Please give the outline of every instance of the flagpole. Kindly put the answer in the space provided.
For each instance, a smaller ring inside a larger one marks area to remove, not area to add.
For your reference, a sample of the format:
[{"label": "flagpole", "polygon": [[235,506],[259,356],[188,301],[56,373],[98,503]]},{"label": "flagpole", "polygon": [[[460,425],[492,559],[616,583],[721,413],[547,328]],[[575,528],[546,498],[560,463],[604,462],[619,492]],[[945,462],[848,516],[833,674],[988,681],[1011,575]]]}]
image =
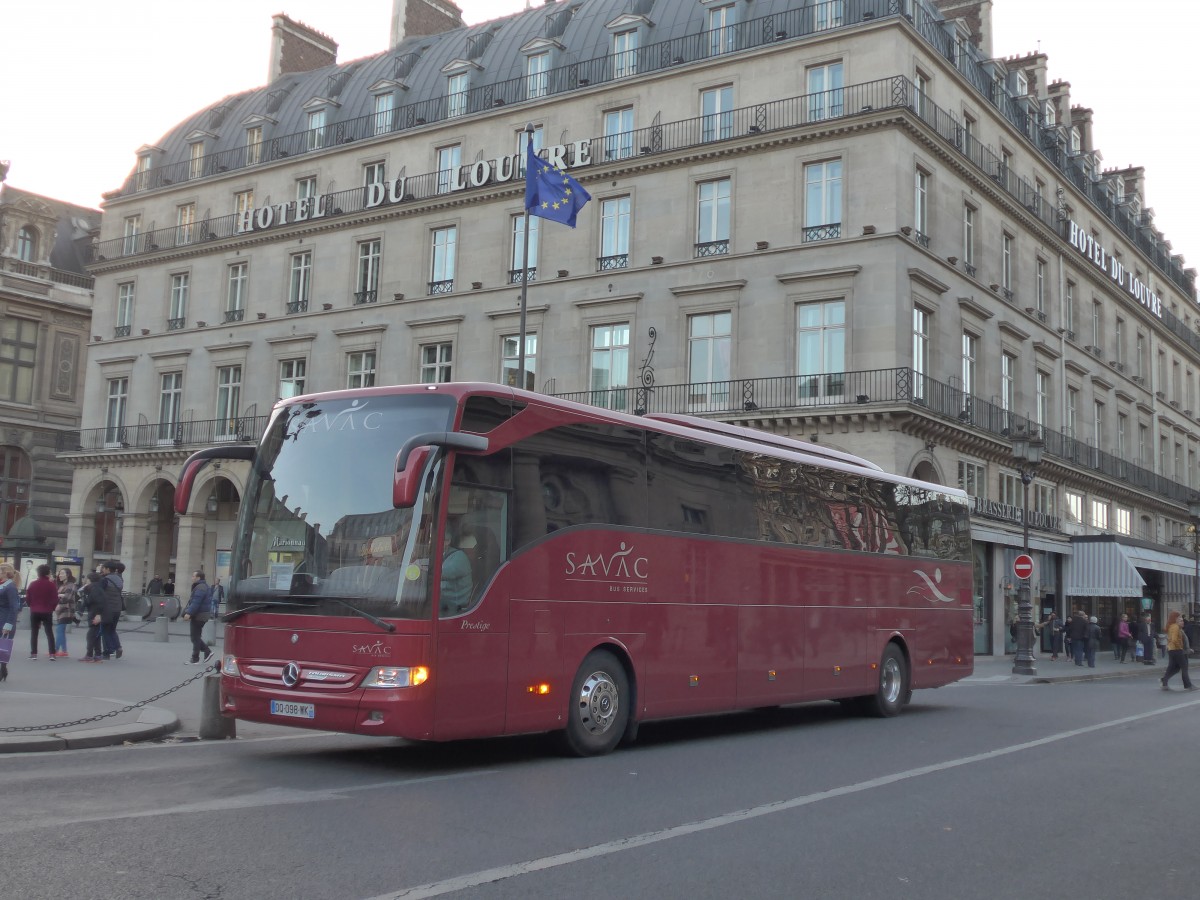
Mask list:
[{"label": "flagpole", "polygon": [[[529,269],[529,255],[531,220],[527,207],[524,212],[522,273],[522,281],[520,299],[518,370],[518,387],[525,389],[525,362],[527,311],[527,293]],[[525,133],[527,141],[526,147],[530,146],[534,133],[534,125],[530,122],[525,127]],[[528,150],[525,149],[525,159],[528,160]],[[530,178],[530,173],[526,171],[526,179]]]}]

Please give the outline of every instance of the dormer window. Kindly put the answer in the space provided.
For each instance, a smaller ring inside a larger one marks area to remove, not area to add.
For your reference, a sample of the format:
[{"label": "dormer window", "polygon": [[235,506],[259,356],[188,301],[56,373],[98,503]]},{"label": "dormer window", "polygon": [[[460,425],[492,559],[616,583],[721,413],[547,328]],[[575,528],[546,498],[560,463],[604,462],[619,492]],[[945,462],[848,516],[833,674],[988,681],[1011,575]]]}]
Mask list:
[{"label": "dormer window", "polygon": [[377,135],[391,131],[393,126],[393,120],[395,96],[392,92],[375,94],[373,101],[373,132]]},{"label": "dormer window", "polygon": [[188,175],[189,179],[199,178],[203,173],[203,169],[204,147],[203,142],[197,141],[189,144],[189,160]]},{"label": "dormer window", "polygon": [[306,137],[306,149],[310,151],[325,147],[326,109],[319,109],[308,112],[308,127]]},{"label": "dormer window", "polygon": [[258,165],[261,161],[261,157],[263,141],[263,131],[262,126],[254,126],[246,129],[246,139],[245,143],[246,151],[246,165]]},{"label": "dormer window", "polygon": [[463,115],[467,112],[468,105],[469,75],[466,71],[449,75],[447,83],[447,117],[455,117]]},{"label": "dormer window", "polygon": [[1070,146],[1072,154],[1079,154],[1081,151],[1081,134],[1078,127],[1072,127],[1070,133]]},{"label": "dormer window", "polygon": [[1028,79],[1024,72],[1018,71],[1016,74],[1016,91],[1018,97],[1025,97],[1029,92]]},{"label": "dormer window", "polygon": [[526,62],[526,99],[534,99],[546,96],[549,92],[549,81],[550,55],[549,51],[528,55]]},{"label": "dormer window", "polygon": [[639,45],[639,33],[635,28],[613,34],[613,76],[619,78],[635,75],[638,71],[637,58],[637,53]]},{"label": "dormer window", "polygon": [[1047,127],[1054,127],[1057,123],[1057,119],[1056,108],[1051,102],[1047,101],[1044,105],[1044,122]]},{"label": "dormer window", "polygon": [[147,153],[138,156],[135,171],[134,190],[139,191],[147,189],[149,185],[149,173],[152,163],[151,155]]},{"label": "dormer window", "polygon": [[707,28],[709,35],[709,55],[717,55],[736,50],[736,32],[733,26],[736,21],[736,7],[731,4],[710,8],[707,12]]}]

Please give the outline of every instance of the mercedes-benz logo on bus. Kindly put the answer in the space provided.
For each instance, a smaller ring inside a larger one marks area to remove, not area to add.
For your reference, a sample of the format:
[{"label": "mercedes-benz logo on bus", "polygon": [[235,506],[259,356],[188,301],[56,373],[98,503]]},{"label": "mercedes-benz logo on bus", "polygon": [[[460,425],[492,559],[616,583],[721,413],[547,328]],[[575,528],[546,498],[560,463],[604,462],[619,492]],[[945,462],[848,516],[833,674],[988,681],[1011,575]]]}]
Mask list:
[{"label": "mercedes-benz logo on bus", "polygon": [[301,670],[299,665],[294,662],[289,662],[283,667],[281,679],[284,685],[288,687],[294,687],[298,682]]}]

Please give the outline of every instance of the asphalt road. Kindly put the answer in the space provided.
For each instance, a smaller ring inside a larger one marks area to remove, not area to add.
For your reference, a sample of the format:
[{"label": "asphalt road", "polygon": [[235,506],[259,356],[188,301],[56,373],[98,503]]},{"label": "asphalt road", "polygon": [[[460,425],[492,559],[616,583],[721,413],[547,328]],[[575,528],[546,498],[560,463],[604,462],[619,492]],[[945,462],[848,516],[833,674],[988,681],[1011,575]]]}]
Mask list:
[{"label": "asphalt road", "polygon": [[559,758],[547,738],[531,737],[439,745],[286,731],[232,742],[183,742],[5,757],[0,817],[0,895],[25,898],[360,898],[444,896],[526,898],[818,897],[841,898],[1194,898],[1200,891],[1195,750],[1200,744],[1200,695],[1159,691],[1153,678],[1130,678],[1065,684],[967,683],[915,694],[913,704],[896,720],[851,719],[831,704],[645,726],[637,745],[600,759]]}]

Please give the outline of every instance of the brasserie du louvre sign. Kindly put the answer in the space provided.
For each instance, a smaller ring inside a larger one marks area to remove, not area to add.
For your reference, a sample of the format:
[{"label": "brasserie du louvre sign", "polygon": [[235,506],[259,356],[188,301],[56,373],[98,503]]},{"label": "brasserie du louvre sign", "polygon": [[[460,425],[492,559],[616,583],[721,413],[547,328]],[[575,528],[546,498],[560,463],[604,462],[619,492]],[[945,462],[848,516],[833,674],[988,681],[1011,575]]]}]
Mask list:
[{"label": "brasserie du louvre sign", "polygon": [[[1022,521],[1023,508],[976,496],[972,500],[972,515],[990,519],[1014,523],[1020,525]],[[1061,521],[1060,517],[1031,509],[1023,511],[1028,515],[1028,523],[1030,527],[1048,531],[1061,531]]]},{"label": "brasserie du louvre sign", "polygon": [[[235,233],[244,234],[290,224],[322,218],[333,212],[330,195],[316,195],[307,199],[243,210],[237,214]],[[522,153],[501,157],[479,160],[471,164],[453,167],[437,174],[437,194],[449,194],[467,189],[508,182],[524,177],[518,166]],[[390,181],[373,183],[364,186],[364,210],[384,207],[414,199],[409,194],[407,177],[402,175]],[[563,170],[583,167],[592,164],[591,140],[582,140],[563,145],[550,146],[540,153],[551,165]]]}]

